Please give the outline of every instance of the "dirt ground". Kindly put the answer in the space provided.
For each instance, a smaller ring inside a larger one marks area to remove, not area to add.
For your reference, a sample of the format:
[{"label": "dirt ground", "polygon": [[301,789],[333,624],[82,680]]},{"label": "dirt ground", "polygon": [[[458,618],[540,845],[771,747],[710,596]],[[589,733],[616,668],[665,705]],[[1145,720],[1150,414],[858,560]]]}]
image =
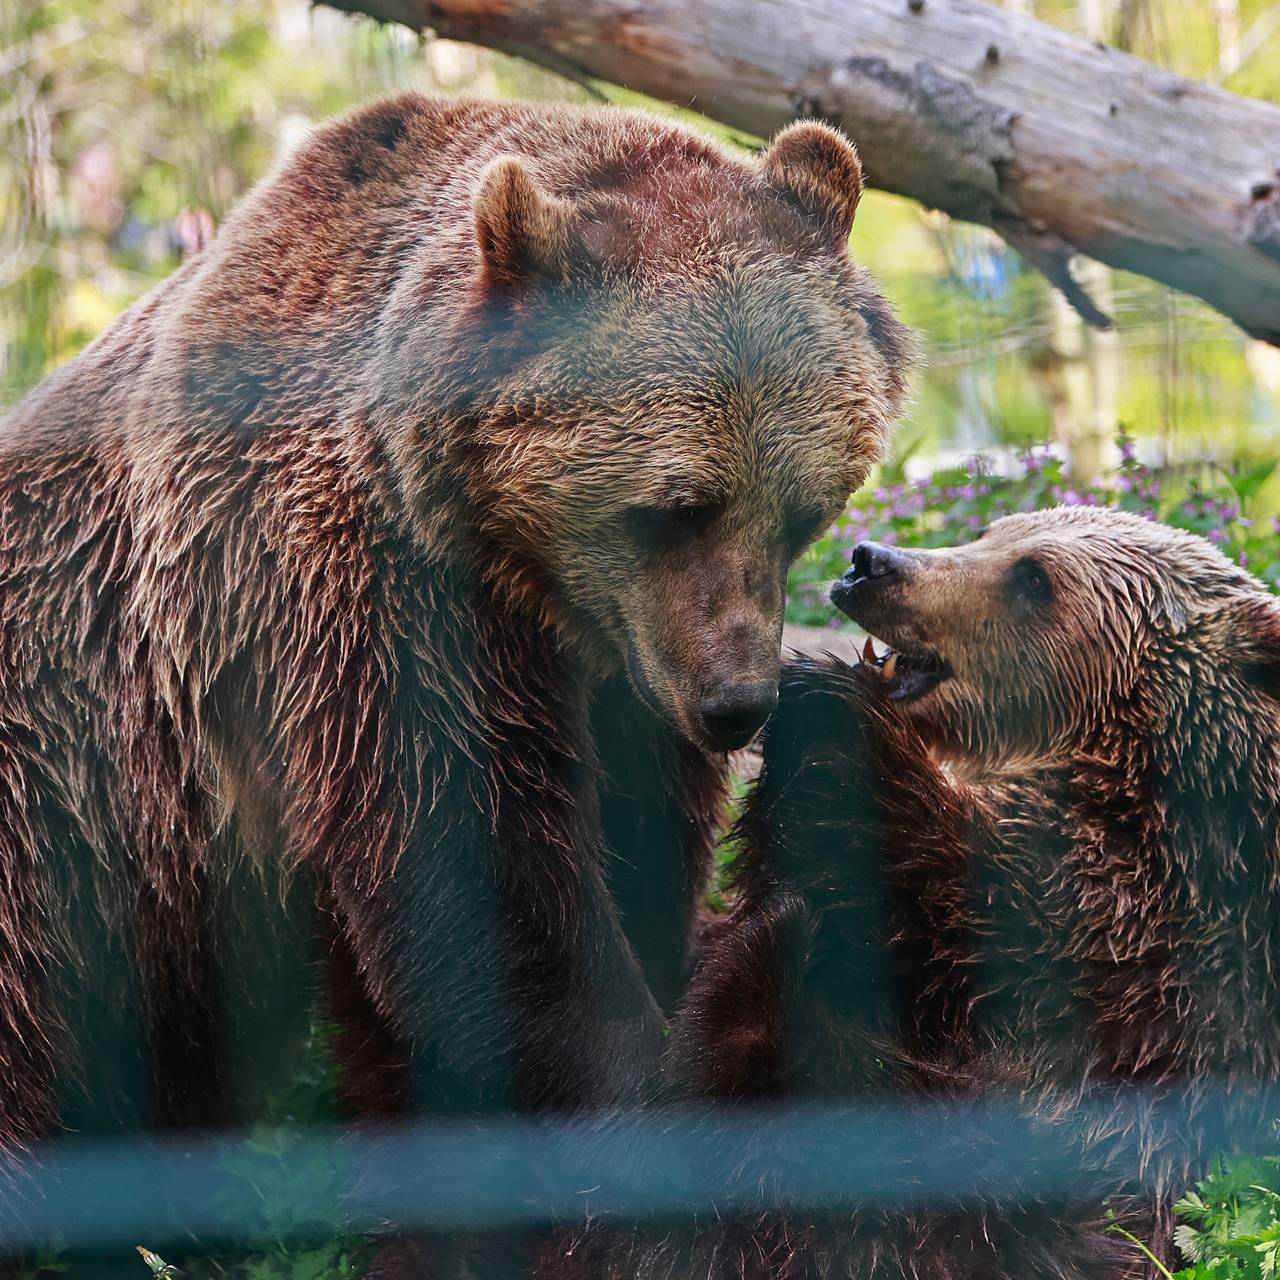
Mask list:
[{"label": "dirt ground", "polygon": [[784,627],[782,643],[784,659],[793,649],[807,655],[818,656],[828,653],[847,662],[857,661],[865,637],[859,632],[848,630],[839,631],[823,628],[788,624]]}]

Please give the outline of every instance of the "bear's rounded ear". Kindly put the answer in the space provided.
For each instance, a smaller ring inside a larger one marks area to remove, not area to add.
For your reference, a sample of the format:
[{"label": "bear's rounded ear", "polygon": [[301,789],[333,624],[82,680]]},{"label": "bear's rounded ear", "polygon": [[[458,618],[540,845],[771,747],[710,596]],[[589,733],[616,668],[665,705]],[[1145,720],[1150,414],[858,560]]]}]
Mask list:
[{"label": "bear's rounded ear", "polygon": [[543,191],[518,157],[507,155],[496,158],[484,169],[473,203],[477,237],[488,282],[500,286],[511,286],[537,279],[559,280],[568,262],[572,209],[569,203]]},{"label": "bear's rounded ear", "polygon": [[1246,653],[1243,669],[1250,683],[1271,697],[1280,700],[1280,609],[1268,602],[1260,603],[1249,611],[1245,619],[1244,634]]},{"label": "bear's rounded ear", "polygon": [[805,215],[822,223],[841,247],[849,237],[863,185],[861,162],[852,144],[836,129],[818,122],[804,121],[792,124],[778,133],[762,157],[763,175],[767,183],[797,206]]}]

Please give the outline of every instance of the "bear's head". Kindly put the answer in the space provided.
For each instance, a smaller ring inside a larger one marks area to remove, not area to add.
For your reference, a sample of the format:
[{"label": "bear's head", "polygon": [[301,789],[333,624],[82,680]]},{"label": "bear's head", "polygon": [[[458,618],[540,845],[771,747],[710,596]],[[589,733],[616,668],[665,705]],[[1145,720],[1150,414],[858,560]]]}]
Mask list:
[{"label": "bear's head", "polygon": [[746,744],[776,704],[785,575],[799,552],[830,524],[881,452],[901,398],[909,337],[847,253],[847,243],[862,181],[856,153],[835,130],[809,122],[785,129],[757,162],[744,161],[701,139],[629,117],[631,131],[599,171],[570,177],[527,156],[500,156],[487,166],[474,195],[476,267],[470,361],[501,365],[469,441],[472,510],[480,511],[501,586],[549,621],[601,673],[625,667],[641,699],[688,738],[714,750]]},{"label": "bear's head", "polygon": [[833,603],[891,648],[879,666],[888,692],[945,758],[978,771],[1072,759],[1156,761],[1168,752],[1209,782],[1223,760],[1242,761],[1258,742],[1274,759],[1280,728],[1280,603],[1255,579],[1201,537],[1116,510],[1076,507],[1013,515],[997,520],[973,544],[937,550],[905,550],[865,541],[855,549],[851,568],[832,590]]}]

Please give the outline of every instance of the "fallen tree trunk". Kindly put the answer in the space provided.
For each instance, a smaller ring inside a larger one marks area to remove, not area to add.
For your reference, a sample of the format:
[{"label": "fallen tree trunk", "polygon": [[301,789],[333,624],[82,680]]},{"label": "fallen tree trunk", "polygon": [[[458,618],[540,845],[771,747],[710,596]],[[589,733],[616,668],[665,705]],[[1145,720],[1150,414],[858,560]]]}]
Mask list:
[{"label": "fallen tree trunk", "polygon": [[761,137],[798,116],[821,116],[842,125],[858,143],[870,184],[996,229],[1054,280],[1093,324],[1107,323],[1069,274],[1069,258],[1076,251],[1200,296],[1255,336],[1280,345],[1280,108],[1196,82],[1040,22],[969,0],[326,0],[336,7],[514,53],[559,70],[618,83],[685,106]]}]

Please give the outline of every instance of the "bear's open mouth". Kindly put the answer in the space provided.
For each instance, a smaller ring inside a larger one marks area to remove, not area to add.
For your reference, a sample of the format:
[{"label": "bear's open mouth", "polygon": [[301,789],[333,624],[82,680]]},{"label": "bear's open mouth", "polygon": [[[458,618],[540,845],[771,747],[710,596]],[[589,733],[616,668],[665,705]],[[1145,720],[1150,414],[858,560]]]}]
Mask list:
[{"label": "bear's open mouth", "polygon": [[936,653],[925,652],[909,653],[898,651],[887,645],[883,654],[877,654],[875,641],[868,635],[863,648],[863,658],[888,684],[888,694],[894,701],[909,702],[921,697],[952,675],[951,667]]}]

